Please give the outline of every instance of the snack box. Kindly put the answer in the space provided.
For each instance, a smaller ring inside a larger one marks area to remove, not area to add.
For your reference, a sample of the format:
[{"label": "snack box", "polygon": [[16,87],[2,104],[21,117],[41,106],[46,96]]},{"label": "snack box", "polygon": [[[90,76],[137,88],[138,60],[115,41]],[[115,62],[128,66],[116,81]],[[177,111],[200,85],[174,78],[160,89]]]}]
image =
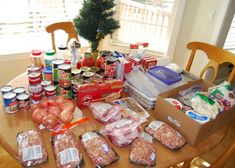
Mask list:
[{"label": "snack box", "polygon": [[197,84],[201,84],[202,88],[202,91],[207,91],[208,87],[214,86],[213,85],[213,84],[202,79],[198,79],[200,80],[193,81],[186,84],[170,90],[163,93],[159,94],[156,101],[156,105],[153,113],[154,117],[163,121],[164,122],[168,123],[170,125],[182,134],[188,141],[191,145],[195,145],[199,143],[224,126],[229,124],[234,119],[235,111],[235,106],[232,107],[231,110],[223,112],[217,115],[216,119],[211,119],[210,121],[203,124],[201,124],[198,122],[194,120],[189,117],[182,111],[173,106],[164,99],[167,98],[177,98],[178,94],[180,90],[184,90],[191,87],[192,86]]},{"label": "snack box", "polygon": [[94,100],[103,98],[110,94],[114,92],[118,92],[122,90],[124,86],[124,82],[120,80],[114,79],[110,79],[112,80],[106,80],[101,83],[79,84],[81,85],[76,85],[77,91],[77,106],[80,108],[88,107],[89,104]]}]

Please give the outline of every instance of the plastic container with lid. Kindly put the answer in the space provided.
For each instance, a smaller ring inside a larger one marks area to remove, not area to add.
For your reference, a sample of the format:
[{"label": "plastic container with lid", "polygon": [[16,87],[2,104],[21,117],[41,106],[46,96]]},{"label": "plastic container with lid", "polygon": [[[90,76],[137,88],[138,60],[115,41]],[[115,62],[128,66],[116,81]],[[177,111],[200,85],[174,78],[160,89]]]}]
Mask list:
[{"label": "plastic container with lid", "polygon": [[43,67],[43,64],[41,59],[42,55],[43,54],[41,50],[32,50],[30,55],[31,61],[34,66],[38,66]]},{"label": "plastic container with lid", "polygon": [[57,54],[56,52],[57,56],[56,54],[57,59],[69,59],[67,58],[68,56],[68,49],[66,45],[59,45],[58,47]]},{"label": "plastic container with lid", "polygon": [[52,67],[52,62],[56,57],[55,51],[53,50],[47,50],[44,55],[45,63],[45,67]]}]

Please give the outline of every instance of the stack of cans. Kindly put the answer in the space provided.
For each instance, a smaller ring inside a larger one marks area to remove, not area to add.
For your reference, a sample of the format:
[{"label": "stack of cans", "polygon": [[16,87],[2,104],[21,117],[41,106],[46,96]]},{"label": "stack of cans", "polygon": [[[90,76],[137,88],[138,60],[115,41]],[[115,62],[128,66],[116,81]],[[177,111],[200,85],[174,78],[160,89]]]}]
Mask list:
[{"label": "stack of cans", "polygon": [[60,94],[66,97],[72,98],[73,95],[71,85],[72,87],[72,83],[71,81],[72,77],[71,70],[71,65],[67,64],[63,64],[58,66],[59,73],[58,77],[59,81],[59,86]]},{"label": "stack of cans", "polygon": [[64,64],[65,61],[62,59],[56,59],[52,61],[52,77],[54,84],[54,85],[56,88],[57,94],[60,94],[59,83],[59,71],[58,66]]}]

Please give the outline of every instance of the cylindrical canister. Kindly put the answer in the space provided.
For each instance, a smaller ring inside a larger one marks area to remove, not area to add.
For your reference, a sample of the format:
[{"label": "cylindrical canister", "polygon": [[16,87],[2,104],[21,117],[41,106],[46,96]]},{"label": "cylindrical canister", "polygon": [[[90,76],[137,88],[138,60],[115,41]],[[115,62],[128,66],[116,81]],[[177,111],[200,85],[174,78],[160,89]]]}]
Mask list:
[{"label": "cylindrical canister", "polygon": [[41,74],[37,72],[33,72],[29,74],[28,75],[29,84],[31,85],[36,85],[41,83]]},{"label": "cylindrical canister", "polygon": [[13,91],[13,87],[10,85],[6,85],[2,87],[0,88],[2,89],[0,89],[3,96],[5,93],[12,92]]},{"label": "cylindrical canister", "polygon": [[107,57],[107,58],[105,66],[105,77],[108,78],[115,78],[116,74],[116,69],[117,65],[116,64],[118,59],[116,57],[111,56]]},{"label": "cylindrical canister", "polygon": [[43,80],[46,80],[53,81],[52,78],[52,71],[51,67],[45,67],[44,69],[43,67],[42,74]]},{"label": "cylindrical canister", "polygon": [[29,85],[29,92],[32,93],[38,93],[42,91],[42,86],[40,82],[39,84],[33,85]]},{"label": "cylindrical canister", "polygon": [[41,73],[41,67],[39,66],[29,66],[28,65],[27,70],[28,75],[29,73],[36,72]]},{"label": "cylindrical canister", "polygon": [[63,64],[58,66],[59,72],[59,86],[64,88],[71,87],[71,81],[72,77],[71,70],[71,65],[67,64]]},{"label": "cylindrical canister", "polygon": [[32,104],[38,104],[42,98],[42,90],[41,92],[35,93],[30,93],[31,99]]},{"label": "cylindrical canister", "polygon": [[53,80],[55,83],[58,82],[59,78],[59,73],[58,66],[64,64],[64,60],[62,59],[56,59],[52,61],[52,76]]},{"label": "cylindrical canister", "polygon": [[16,93],[12,92],[9,92],[3,95],[4,102],[4,106],[5,112],[10,114],[14,113],[18,111],[18,106],[16,98]]},{"label": "cylindrical canister", "polygon": [[52,99],[55,98],[57,94],[56,93],[56,86],[52,85],[48,85],[50,86],[46,86],[44,89],[45,93],[45,97],[50,98],[48,99]]},{"label": "cylindrical canister", "polygon": [[18,95],[22,93],[25,93],[26,91],[27,90],[23,87],[18,87],[14,88],[13,92],[17,94]]},{"label": "cylindrical canister", "polygon": [[16,96],[18,97],[16,97],[19,109],[20,110],[22,111],[26,111],[30,109],[30,95],[26,93],[22,93],[18,95]]}]

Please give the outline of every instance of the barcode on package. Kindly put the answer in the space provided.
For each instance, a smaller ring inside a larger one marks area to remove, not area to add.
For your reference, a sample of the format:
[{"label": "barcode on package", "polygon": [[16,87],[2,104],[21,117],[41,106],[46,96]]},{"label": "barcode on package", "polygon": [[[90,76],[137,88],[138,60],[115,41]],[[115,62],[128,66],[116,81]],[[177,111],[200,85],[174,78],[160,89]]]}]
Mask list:
[{"label": "barcode on package", "polygon": [[101,114],[105,113],[108,109],[112,108],[112,106],[110,104],[106,103],[105,104],[101,104],[95,107],[95,109],[101,113]]},{"label": "barcode on package", "polygon": [[75,148],[69,148],[67,149],[66,149],[60,152],[60,157],[61,165],[62,165],[73,162],[79,161],[79,159],[78,150]]},{"label": "barcode on package", "polygon": [[23,162],[31,160],[39,159],[42,158],[42,150],[41,145],[33,145],[35,146],[31,146],[22,150],[23,154],[22,152]]},{"label": "barcode on package", "polygon": [[118,121],[116,125],[116,128],[120,128],[126,125],[131,123],[132,121],[131,120],[123,119],[119,121]]},{"label": "barcode on package", "polygon": [[152,130],[156,130],[164,124],[163,122],[159,121],[152,121],[148,126],[148,127],[154,129]]},{"label": "barcode on package", "polygon": [[143,132],[142,131],[140,137],[142,137],[151,143],[153,142],[153,138],[150,134]]},{"label": "barcode on package", "polygon": [[93,138],[98,136],[96,133],[92,132],[88,132],[82,135],[82,141],[84,142],[89,140]]}]

